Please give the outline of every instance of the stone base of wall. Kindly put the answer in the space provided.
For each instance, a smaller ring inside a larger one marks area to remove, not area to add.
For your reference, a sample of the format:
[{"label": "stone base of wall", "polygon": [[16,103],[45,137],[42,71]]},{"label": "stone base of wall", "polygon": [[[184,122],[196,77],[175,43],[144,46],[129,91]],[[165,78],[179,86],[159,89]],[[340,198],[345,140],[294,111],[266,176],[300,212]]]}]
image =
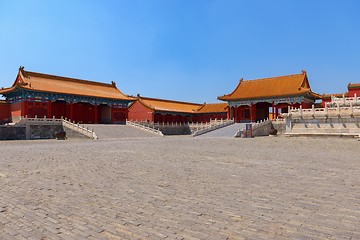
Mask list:
[{"label": "stone base of wall", "polygon": [[327,118],[329,119],[324,118],[304,119],[296,119],[286,118],[286,135],[294,136],[297,135],[310,136],[308,135],[318,136],[322,135],[327,136],[356,136],[356,137],[360,136],[360,118]]},{"label": "stone base of wall", "polygon": [[286,130],[286,125],[285,121],[281,122],[272,121],[272,124],[273,128],[277,130],[277,135],[281,135],[285,134]]},{"label": "stone base of wall", "polygon": [[191,131],[189,126],[185,125],[175,126],[177,125],[165,125],[163,126],[159,126],[155,128],[157,128],[165,135],[191,135]]},{"label": "stone base of wall", "polygon": [[55,139],[55,133],[60,131],[64,131],[62,125],[30,125],[28,126],[30,133],[30,139]]},{"label": "stone base of wall", "polygon": [[26,127],[24,126],[0,126],[0,140],[25,140],[26,138]]},{"label": "stone base of wall", "polygon": [[63,125],[29,125],[25,126],[0,126],[0,140],[24,140],[29,139],[27,140],[40,139],[55,139],[55,133],[59,131],[63,131],[64,130],[62,126]]}]

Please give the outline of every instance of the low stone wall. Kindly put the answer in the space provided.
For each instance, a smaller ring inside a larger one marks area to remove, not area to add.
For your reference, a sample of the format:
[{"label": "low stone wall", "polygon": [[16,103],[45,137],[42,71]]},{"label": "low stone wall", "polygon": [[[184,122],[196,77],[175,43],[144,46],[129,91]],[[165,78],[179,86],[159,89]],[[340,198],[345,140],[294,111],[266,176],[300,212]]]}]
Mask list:
[{"label": "low stone wall", "polygon": [[325,118],[303,119],[298,119],[286,118],[286,134],[291,136],[300,135],[310,135],[339,136],[360,136],[360,118]]},{"label": "low stone wall", "polygon": [[62,125],[29,125],[27,126],[26,126],[29,138],[32,139],[55,139],[55,133],[60,131],[64,131]]},{"label": "low stone wall", "polygon": [[63,131],[63,129],[62,125],[28,125],[26,126],[0,126],[0,140],[24,140],[29,139],[27,140],[40,139],[55,139],[55,133],[59,131]]},{"label": "low stone wall", "polygon": [[26,127],[24,126],[0,126],[0,140],[25,140],[26,138]]},{"label": "low stone wall", "polygon": [[156,126],[155,128],[160,130],[164,135],[191,135],[191,131],[189,126],[187,125],[164,125],[162,126]]},{"label": "low stone wall", "polygon": [[272,121],[272,124],[273,128],[277,130],[277,135],[281,135],[285,134],[286,130],[286,122],[284,121],[278,122],[280,121]]},{"label": "low stone wall", "polygon": [[263,124],[263,125],[258,127],[254,127],[253,134],[254,137],[259,136],[269,136],[269,134],[272,128],[272,124],[271,121],[266,122],[268,123]]}]

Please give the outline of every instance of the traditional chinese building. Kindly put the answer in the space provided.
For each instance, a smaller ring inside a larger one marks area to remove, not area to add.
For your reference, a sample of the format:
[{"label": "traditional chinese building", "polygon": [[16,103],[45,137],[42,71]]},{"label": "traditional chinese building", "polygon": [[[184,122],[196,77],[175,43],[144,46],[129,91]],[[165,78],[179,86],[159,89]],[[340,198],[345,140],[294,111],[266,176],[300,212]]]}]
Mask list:
[{"label": "traditional chinese building", "polygon": [[358,97],[360,97],[360,83],[349,83],[348,86],[348,96],[350,97],[354,97],[356,93],[357,98]]},{"label": "traditional chinese building", "polygon": [[255,121],[269,118],[269,112],[272,118],[276,118],[279,113],[287,112],[288,106],[308,108],[315,103],[315,100],[322,98],[317,94],[312,92],[311,90],[306,71],[302,71],[302,73],[298,74],[251,80],[245,80],[241,79],[235,90],[231,93],[218,97],[219,100],[227,101],[229,106],[228,111],[228,118],[233,119],[237,122]]},{"label": "traditional chinese building", "polygon": [[27,117],[67,118],[73,121],[83,123],[125,123],[128,112],[128,107],[135,99],[121,93],[117,88],[114,82],[110,84],[96,82],[52,75],[34,72],[25,71],[24,67],[20,67],[15,81],[11,87],[7,88],[2,88],[0,92],[6,99],[9,109],[10,118],[14,123],[21,117],[29,116]]},{"label": "traditional chinese building", "polygon": [[228,104],[226,103],[216,103],[210,104],[204,103],[196,112],[194,116],[194,121],[197,122],[208,122],[215,119],[219,120],[223,119],[223,120],[227,119],[227,112]]},{"label": "traditional chinese building", "polygon": [[339,98],[348,97],[348,93],[347,92],[345,93],[329,94],[322,94],[321,97],[322,101],[321,102],[321,107],[324,108],[326,103],[328,102],[332,102],[332,98],[334,97]]},{"label": "traditional chinese building", "polygon": [[321,105],[323,107],[325,107],[325,104],[328,102],[332,102],[333,98],[341,98],[356,97],[360,97],[360,83],[349,83],[348,86],[348,91],[344,93],[325,94],[321,95],[322,100]]},{"label": "traditional chinese building", "polygon": [[202,105],[196,103],[184,102],[169,100],[160,99],[138,96],[137,100],[129,107],[129,120],[138,121],[158,122],[181,123],[192,122],[194,114]]}]

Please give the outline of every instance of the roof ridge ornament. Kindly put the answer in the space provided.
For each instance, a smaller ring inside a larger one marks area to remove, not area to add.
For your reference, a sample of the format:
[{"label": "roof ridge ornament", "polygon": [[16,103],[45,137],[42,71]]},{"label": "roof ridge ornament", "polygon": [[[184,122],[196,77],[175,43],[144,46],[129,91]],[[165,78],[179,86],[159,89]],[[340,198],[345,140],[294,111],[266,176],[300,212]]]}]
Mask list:
[{"label": "roof ridge ornament", "polygon": [[19,72],[21,73],[23,77],[28,78],[29,78],[28,74],[27,73],[24,69],[24,66],[20,66],[19,68]]},{"label": "roof ridge ornament", "polygon": [[302,72],[304,74],[308,73],[306,71],[306,70],[303,69]]}]

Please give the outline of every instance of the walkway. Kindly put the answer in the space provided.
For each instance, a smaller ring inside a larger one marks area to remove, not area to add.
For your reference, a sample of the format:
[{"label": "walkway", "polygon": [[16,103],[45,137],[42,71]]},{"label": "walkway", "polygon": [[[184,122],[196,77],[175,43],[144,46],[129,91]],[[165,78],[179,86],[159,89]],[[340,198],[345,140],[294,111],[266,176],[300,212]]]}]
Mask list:
[{"label": "walkway", "polygon": [[194,239],[207,240],[274,239],[278,240],[299,239],[360,239],[360,176],[359,141],[352,139],[276,138],[270,137],[247,139],[221,138],[160,137],[150,138],[101,141],[63,141],[51,140],[21,141],[3,141],[0,145],[0,239],[9,240],[13,239],[106,240],[138,239],[151,240]]}]

